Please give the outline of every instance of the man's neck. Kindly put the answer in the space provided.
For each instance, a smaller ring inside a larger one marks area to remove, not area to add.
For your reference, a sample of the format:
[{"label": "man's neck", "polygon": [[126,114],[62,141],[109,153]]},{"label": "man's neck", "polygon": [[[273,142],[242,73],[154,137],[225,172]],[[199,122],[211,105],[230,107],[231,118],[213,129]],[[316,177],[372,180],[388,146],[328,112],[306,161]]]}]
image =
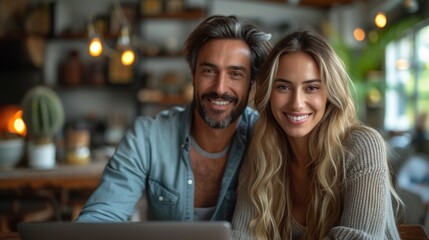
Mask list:
[{"label": "man's neck", "polygon": [[191,134],[192,136],[201,148],[208,152],[219,152],[226,148],[232,141],[234,135],[239,122],[241,118],[239,118],[234,122],[230,124],[227,128],[220,129],[216,129],[209,126],[202,118],[197,111],[194,110],[192,123],[191,128]]}]

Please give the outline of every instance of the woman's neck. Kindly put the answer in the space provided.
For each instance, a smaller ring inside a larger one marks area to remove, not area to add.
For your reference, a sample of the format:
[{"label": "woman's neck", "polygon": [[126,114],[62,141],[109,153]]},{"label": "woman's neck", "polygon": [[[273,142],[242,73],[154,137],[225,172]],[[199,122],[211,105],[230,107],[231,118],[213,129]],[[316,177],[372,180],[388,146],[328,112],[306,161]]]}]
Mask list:
[{"label": "woman's neck", "polygon": [[306,168],[310,162],[311,161],[309,152],[308,139],[306,138],[295,138],[293,139],[289,139],[289,141],[292,151],[293,151],[294,159],[293,163],[297,166],[301,166]]}]

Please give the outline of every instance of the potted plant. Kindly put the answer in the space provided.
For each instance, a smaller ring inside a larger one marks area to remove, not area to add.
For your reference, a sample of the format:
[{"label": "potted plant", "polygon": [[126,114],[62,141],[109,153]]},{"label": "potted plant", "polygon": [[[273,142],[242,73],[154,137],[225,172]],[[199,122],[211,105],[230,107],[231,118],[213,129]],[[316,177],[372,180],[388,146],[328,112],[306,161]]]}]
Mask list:
[{"label": "potted plant", "polygon": [[60,131],[64,124],[64,110],[61,101],[56,93],[51,89],[45,86],[38,86],[29,90],[25,95],[22,103],[23,115],[23,119],[27,127],[28,145],[28,163],[30,167],[37,168],[51,168],[55,166],[56,147],[53,140],[54,135]]}]

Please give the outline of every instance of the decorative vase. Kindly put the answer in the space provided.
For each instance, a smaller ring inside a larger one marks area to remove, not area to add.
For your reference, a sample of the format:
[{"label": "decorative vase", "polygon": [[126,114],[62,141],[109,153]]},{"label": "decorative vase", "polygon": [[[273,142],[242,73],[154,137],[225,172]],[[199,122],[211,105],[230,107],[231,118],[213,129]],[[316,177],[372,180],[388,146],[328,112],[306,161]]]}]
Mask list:
[{"label": "decorative vase", "polygon": [[69,57],[61,64],[60,71],[60,82],[65,86],[77,86],[82,84],[83,72],[83,64],[81,60],[80,55],[78,51],[74,49],[69,52]]},{"label": "decorative vase", "polygon": [[44,144],[35,144],[31,141],[29,142],[28,143],[28,164],[31,168],[44,169],[49,169],[55,167],[56,159],[56,148],[54,143]]}]

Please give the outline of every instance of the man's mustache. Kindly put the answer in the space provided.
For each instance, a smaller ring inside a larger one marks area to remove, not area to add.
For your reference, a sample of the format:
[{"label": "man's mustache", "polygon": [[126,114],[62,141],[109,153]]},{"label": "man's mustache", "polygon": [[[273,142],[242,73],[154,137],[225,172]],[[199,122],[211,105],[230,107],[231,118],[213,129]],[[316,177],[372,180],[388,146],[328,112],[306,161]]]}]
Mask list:
[{"label": "man's mustache", "polygon": [[230,101],[235,103],[239,101],[238,100],[236,97],[226,94],[224,94],[220,95],[214,92],[210,92],[202,95],[202,99],[219,99],[227,101]]}]

